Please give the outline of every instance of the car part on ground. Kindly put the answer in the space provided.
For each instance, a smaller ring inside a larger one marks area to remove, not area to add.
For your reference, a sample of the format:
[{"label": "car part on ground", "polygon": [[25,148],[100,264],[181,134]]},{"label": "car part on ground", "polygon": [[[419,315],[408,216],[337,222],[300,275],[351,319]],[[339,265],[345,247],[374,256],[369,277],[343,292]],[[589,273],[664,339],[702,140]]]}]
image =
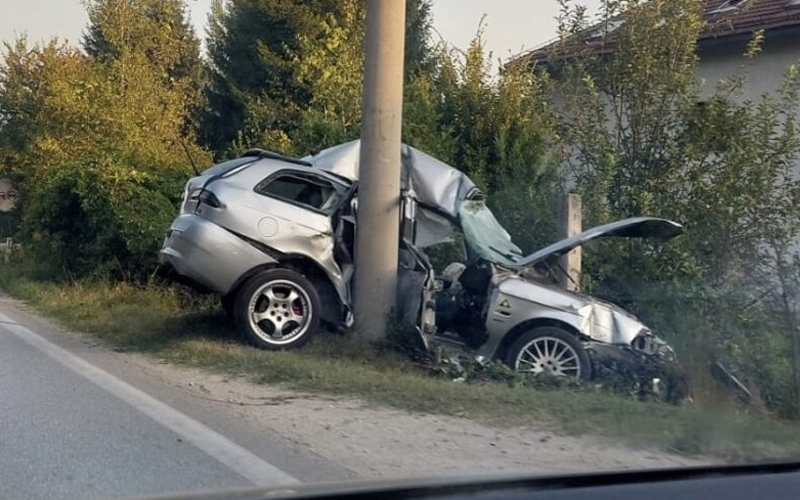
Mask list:
[{"label": "car part on ground", "polygon": [[751,392],[743,382],[719,361],[711,362],[710,368],[710,372],[715,380],[730,394],[737,398],[742,404],[750,404],[752,397]]},{"label": "car part on ground", "polygon": [[630,347],[625,348],[596,342],[590,342],[585,345],[592,364],[594,378],[605,387],[616,393],[627,394],[638,399],[653,399],[673,404],[678,404],[687,400],[691,395],[686,375],[680,364],[672,357],[645,354]]},{"label": "car part on ground", "polygon": [[[634,355],[631,359],[675,359],[672,350],[637,318],[614,304],[559,288],[550,272],[557,256],[599,237],[672,238],[681,233],[681,225],[663,219],[636,217],[594,228],[525,256],[485,203],[485,197],[464,173],[408,146],[402,146],[402,236],[399,250],[398,328],[411,334],[419,348],[429,351],[439,345],[456,346],[488,360],[504,360],[517,370],[587,379],[593,375],[593,353],[608,349]],[[173,223],[161,253],[162,265],[183,280],[220,295],[241,329],[256,345],[270,349],[301,347],[322,323],[349,327],[357,220],[358,165],[360,145],[358,141],[330,148],[300,161],[255,149],[243,157],[213,167],[187,182],[181,212]],[[438,280],[424,251],[429,245],[462,240],[467,262],[453,264]]]}]

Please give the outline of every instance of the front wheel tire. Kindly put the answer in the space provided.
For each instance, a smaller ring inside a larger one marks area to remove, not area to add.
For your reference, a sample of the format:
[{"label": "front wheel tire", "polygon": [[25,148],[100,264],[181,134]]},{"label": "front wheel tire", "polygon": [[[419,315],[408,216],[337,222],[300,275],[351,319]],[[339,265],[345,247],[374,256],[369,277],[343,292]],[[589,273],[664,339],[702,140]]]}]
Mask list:
[{"label": "front wheel tire", "polygon": [[570,333],[556,327],[539,327],[526,332],[517,339],[506,354],[505,363],[518,373],[523,374],[528,373],[536,375],[541,374],[570,377],[579,380],[590,380],[592,375],[592,366],[588,355],[579,341]]},{"label": "front wheel tire", "polygon": [[311,282],[298,272],[287,269],[273,269],[262,272],[246,283],[238,293],[234,307],[234,319],[240,331],[256,346],[267,350],[279,350],[299,348],[307,343],[319,327],[321,312],[321,303],[317,290]]}]

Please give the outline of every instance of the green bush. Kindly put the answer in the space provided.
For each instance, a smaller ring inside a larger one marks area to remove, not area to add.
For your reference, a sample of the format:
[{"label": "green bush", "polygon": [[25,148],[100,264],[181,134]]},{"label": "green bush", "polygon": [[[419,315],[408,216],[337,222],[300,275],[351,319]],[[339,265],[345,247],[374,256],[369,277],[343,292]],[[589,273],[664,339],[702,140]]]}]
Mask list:
[{"label": "green bush", "polygon": [[[520,176],[518,182],[507,182],[499,189],[489,194],[487,202],[498,219],[509,233],[516,244],[526,253],[532,252],[544,247],[558,239],[559,201],[563,188],[558,172],[553,168],[543,170],[537,175]],[[534,167],[532,171],[539,170]]]},{"label": "green bush", "polygon": [[156,260],[158,247],[175,212],[175,199],[180,192],[180,184],[139,170],[110,158],[88,158],[42,171],[29,181],[22,230],[31,242],[34,254],[41,260],[59,264],[71,273],[80,274],[112,270],[128,276],[139,276],[153,271]]}]

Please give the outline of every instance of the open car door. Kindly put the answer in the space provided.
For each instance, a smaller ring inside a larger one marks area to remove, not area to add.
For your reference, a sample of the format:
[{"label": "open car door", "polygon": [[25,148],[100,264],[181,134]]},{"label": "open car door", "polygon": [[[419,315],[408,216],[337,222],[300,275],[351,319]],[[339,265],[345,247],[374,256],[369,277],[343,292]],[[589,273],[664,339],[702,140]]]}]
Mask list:
[{"label": "open car door", "polygon": [[428,259],[415,245],[417,226],[417,201],[413,190],[405,190],[402,197],[400,239],[398,274],[397,304],[396,308],[397,320],[404,331],[414,332],[415,341],[422,350],[429,350],[435,331],[435,278],[433,269]]}]

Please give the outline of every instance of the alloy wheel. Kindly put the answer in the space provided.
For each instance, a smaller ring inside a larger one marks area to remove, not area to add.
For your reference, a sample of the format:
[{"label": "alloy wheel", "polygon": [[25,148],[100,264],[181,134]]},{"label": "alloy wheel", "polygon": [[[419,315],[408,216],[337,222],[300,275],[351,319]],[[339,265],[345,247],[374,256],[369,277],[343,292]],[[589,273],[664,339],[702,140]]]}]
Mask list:
[{"label": "alloy wheel", "polygon": [[580,378],[581,374],[581,366],[578,354],[573,347],[566,342],[558,338],[549,336],[542,336],[532,340],[521,349],[515,363],[515,369],[520,373],[531,373],[536,374],[545,373],[558,376],[565,376]]},{"label": "alloy wheel", "polygon": [[248,311],[249,321],[254,332],[266,342],[277,345],[289,344],[306,333],[311,323],[313,313],[311,301],[306,291],[295,283],[288,280],[274,280],[266,283],[257,289],[250,301]]}]

